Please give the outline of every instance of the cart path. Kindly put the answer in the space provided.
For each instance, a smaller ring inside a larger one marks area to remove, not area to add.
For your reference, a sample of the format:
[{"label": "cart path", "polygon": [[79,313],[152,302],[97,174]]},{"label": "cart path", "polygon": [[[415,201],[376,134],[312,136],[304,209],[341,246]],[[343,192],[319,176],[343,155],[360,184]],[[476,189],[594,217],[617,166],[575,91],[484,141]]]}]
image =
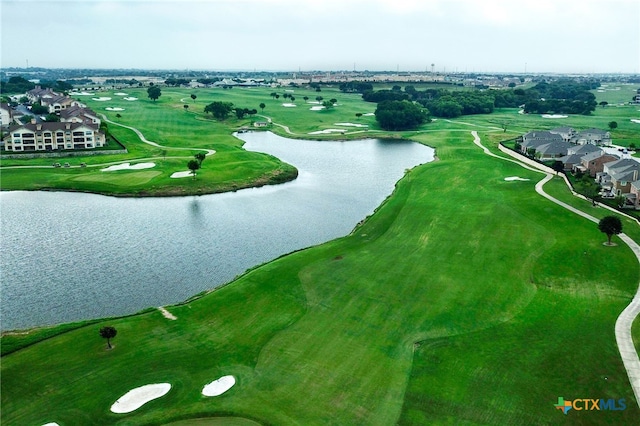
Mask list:
[{"label": "cart path", "polygon": [[[629,305],[624,309],[617,319],[615,325],[615,332],[616,342],[637,403],[640,407],[640,359],[634,345],[631,332],[633,322],[640,312],[640,282],[636,293]],[[521,161],[503,157],[495,154],[482,145],[480,138],[475,130],[471,132],[474,139],[474,143],[481,148],[486,154],[506,161],[510,161],[520,165],[525,168],[546,174],[544,178],[536,184],[535,189],[538,194],[574,213],[595,223],[599,223],[598,219],[551,196],[544,191],[544,185],[553,178],[555,172],[544,166],[531,162],[525,163]],[[621,239],[633,251],[640,264],[640,246],[624,233],[618,235]],[[510,151],[502,151],[510,155]]]}]

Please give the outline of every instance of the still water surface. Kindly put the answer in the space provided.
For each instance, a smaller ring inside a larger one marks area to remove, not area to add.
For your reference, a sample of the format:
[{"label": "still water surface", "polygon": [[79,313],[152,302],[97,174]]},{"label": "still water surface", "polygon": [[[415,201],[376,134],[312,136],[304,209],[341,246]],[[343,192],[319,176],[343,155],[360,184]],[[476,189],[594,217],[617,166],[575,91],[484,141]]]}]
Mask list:
[{"label": "still water surface", "polygon": [[433,160],[433,150],[420,144],[403,141],[368,140],[344,142],[328,142],[292,140],[264,132],[239,134],[247,150],[269,153],[297,167],[299,179],[285,184],[212,195],[171,198],[116,198],[91,194],[39,192],[0,192],[1,222],[0,266],[1,270],[0,317],[2,331],[92,318],[130,314],[149,307],[178,303],[197,293],[226,283],[247,269],[292,251],[324,242],[347,234],[386,198],[407,169]]}]

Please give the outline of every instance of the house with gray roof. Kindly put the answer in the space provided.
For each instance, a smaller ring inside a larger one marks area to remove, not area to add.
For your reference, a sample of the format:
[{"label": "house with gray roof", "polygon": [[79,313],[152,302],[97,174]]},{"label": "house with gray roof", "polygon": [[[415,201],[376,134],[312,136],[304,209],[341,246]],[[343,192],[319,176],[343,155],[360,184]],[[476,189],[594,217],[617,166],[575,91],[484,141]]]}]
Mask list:
[{"label": "house with gray roof", "polygon": [[565,127],[560,127],[552,129],[548,132],[558,134],[562,137],[564,141],[568,142],[572,141],[571,140],[577,133],[575,129],[570,127],[564,126]]},{"label": "house with gray roof", "polygon": [[576,144],[581,145],[589,144],[603,146],[611,146],[611,137],[610,132],[598,129],[592,128],[580,132],[573,137],[571,141]]},{"label": "house with gray roof", "polygon": [[613,154],[608,154],[601,150],[598,150],[585,155],[581,158],[581,163],[582,171],[586,173],[588,172],[591,177],[596,177],[597,174],[604,171],[604,164],[619,160],[620,158]]},{"label": "house with gray roof", "polygon": [[610,191],[616,195],[628,194],[631,190],[631,183],[638,180],[640,175],[640,162],[633,159],[621,159],[615,161],[604,163],[603,167],[603,171],[600,177],[606,179],[608,176],[608,183],[610,183]]},{"label": "house with gray roof", "polygon": [[541,160],[558,159],[562,157],[567,155],[567,151],[572,145],[568,142],[560,140],[547,143],[536,147],[536,157]]},{"label": "house with gray roof", "polygon": [[548,131],[532,131],[522,136],[521,152],[526,154],[530,149],[537,150],[538,147],[551,143],[558,142],[563,142],[562,138],[559,134],[555,134]]}]

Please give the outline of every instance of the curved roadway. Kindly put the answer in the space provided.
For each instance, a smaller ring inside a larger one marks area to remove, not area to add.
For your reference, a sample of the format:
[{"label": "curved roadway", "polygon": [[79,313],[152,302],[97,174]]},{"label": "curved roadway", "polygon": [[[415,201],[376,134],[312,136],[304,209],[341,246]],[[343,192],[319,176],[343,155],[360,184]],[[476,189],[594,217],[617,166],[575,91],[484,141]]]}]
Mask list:
[{"label": "curved roadway", "polygon": [[[631,331],[633,322],[640,312],[640,284],[631,302],[618,317],[615,324],[615,335],[618,348],[638,405],[640,406],[640,361],[633,342]],[[471,131],[475,144],[481,148],[488,155],[518,164],[525,168],[546,174],[545,178],[538,182],[535,187],[536,192],[551,201],[578,215],[595,223],[599,223],[598,219],[563,202],[554,198],[545,192],[543,188],[545,184],[553,178],[554,174],[550,169],[533,162],[522,159],[514,160],[498,156],[482,145],[481,141],[476,131]],[[640,245],[625,234],[618,234],[622,241],[630,247],[640,264]],[[508,151],[502,151],[508,154],[513,155]]]}]

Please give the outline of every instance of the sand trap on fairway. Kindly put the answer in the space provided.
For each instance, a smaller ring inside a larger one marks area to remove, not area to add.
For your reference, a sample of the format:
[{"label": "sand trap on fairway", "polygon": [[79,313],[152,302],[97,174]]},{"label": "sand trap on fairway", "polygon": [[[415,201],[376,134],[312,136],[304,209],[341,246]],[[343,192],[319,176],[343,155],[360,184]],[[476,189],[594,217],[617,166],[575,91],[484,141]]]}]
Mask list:
[{"label": "sand trap on fairway", "polygon": [[60,425],[54,422],[50,423],[48,423],[42,426],[58,426]]},{"label": "sand trap on fairway", "polygon": [[318,101],[307,101],[308,104],[313,104],[318,105],[321,103]]},{"label": "sand trap on fairway", "polygon": [[118,93],[114,93],[114,95],[119,96],[126,96],[129,94],[121,92],[116,92]]},{"label": "sand trap on fairway", "polygon": [[158,384],[151,384],[136,388],[128,392],[116,401],[111,407],[111,411],[115,413],[129,413],[139,408],[146,403],[154,399],[164,396],[171,389],[171,385],[168,383],[162,383]]},{"label": "sand trap on fairway", "polygon": [[176,172],[171,175],[170,178],[179,178],[192,177],[192,171],[182,171],[180,172]]},{"label": "sand trap on fairway", "polygon": [[630,121],[634,123],[640,124],[640,119],[631,119]]},{"label": "sand trap on fairway", "polygon": [[324,130],[311,132],[307,134],[313,135],[322,134],[327,134],[334,133],[336,132],[341,133],[345,132],[345,129],[326,129]]},{"label": "sand trap on fairway", "polygon": [[346,123],[334,123],[334,125],[339,126],[352,127],[356,127],[360,128],[364,127],[368,127],[369,126],[364,124]]},{"label": "sand trap on fairway", "polygon": [[236,382],[234,376],[228,375],[220,378],[204,386],[202,393],[204,396],[208,396],[210,397],[214,396],[218,396],[224,393],[234,386]]},{"label": "sand trap on fairway", "polygon": [[124,97],[123,99],[127,101],[134,101],[138,100],[138,98],[134,97]]},{"label": "sand trap on fairway", "polygon": [[363,114],[363,116],[373,116],[376,114],[372,112],[368,113]]},{"label": "sand trap on fairway", "polygon": [[93,100],[98,101],[108,101],[112,99],[111,97],[101,97],[95,98],[96,97],[92,98]]},{"label": "sand trap on fairway", "polygon": [[557,119],[560,118],[568,118],[568,116],[567,115],[549,114],[543,114],[542,117],[545,118]]},{"label": "sand trap on fairway", "polygon": [[529,179],[528,179],[517,177],[513,176],[515,177],[507,177],[503,179],[506,181],[529,181]]},{"label": "sand trap on fairway", "polygon": [[90,92],[81,91],[83,92],[70,92],[69,95],[72,96],[93,96],[93,93],[88,93]]},{"label": "sand trap on fairway", "polygon": [[126,110],[124,108],[116,107],[106,107],[105,109],[109,111],[122,111]]},{"label": "sand trap on fairway", "polygon": [[297,105],[290,103],[283,103],[282,106],[285,107],[296,107]]},{"label": "sand trap on fairway", "polygon": [[309,109],[312,111],[319,111],[325,109],[325,107],[323,106],[314,106]]},{"label": "sand trap on fairway", "polygon": [[132,165],[129,163],[124,163],[122,164],[114,165],[100,170],[104,172],[123,170],[138,170],[151,168],[155,167],[155,163],[140,163]]}]

